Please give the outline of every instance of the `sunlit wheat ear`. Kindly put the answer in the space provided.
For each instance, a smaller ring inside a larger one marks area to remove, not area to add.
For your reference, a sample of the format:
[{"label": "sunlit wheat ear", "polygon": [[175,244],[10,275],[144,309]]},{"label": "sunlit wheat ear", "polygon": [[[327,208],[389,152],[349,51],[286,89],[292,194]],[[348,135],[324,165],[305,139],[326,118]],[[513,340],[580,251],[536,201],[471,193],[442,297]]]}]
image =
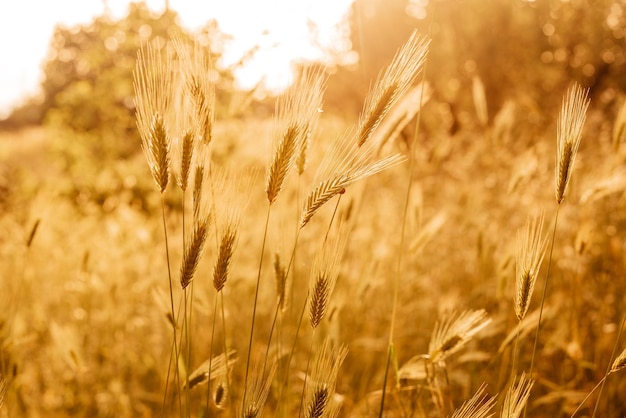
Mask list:
[{"label": "sunlit wheat ear", "polygon": [[217,292],[220,292],[223,288],[227,280],[232,257],[233,255],[237,240],[237,226],[229,223],[221,232],[221,238],[219,244],[218,255],[213,274],[213,284]]},{"label": "sunlit wheat ear", "polygon": [[295,124],[288,127],[274,154],[273,159],[268,171],[266,183],[266,192],[268,201],[270,205],[274,203],[279,193],[282,189],[287,175],[293,165],[295,153],[298,148],[299,129]]},{"label": "sunlit wheat ear", "polygon": [[495,397],[491,397],[485,393],[486,387],[484,383],[478,390],[472,398],[467,401],[458,409],[453,413],[452,418],[485,418],[493,416],[492,410],[495,407],[496,401]]},{"label": "sunlit wheat ear", "polygon": [[516,285],[515,300],[515,311],[517,316],[520,321],[524,318],[529,308],[536,281],[545,253],[545,248],[547,240],[543,235],[544,214],[542,213],[538,216],[527,220],[523,230],[518,230],[517,239]]},{"label": "sunlit wheat ear", "polygon": [[280,255],[277,251],[274,255],[274,260],[273,264],[276,286],[276,290],[277,302],[280,310],[284,311],[286,307],[286,289],[287,275],[285,267],[282,263]]},{"label": "sunlit wheat ear", "polygon": [[579,84],[574,84],[568,91],[564,97],[560,114],[557,126],[557,146],[556,169],[556,198],[558,205],[563,201],[571,176],[576,156],[582,137],[583,126],[586,118],[586,114],[590,101],[588,97],[588,89],[583,89]]},{"label": "sunlit wheat ear", "polygon": [[272,160],[267,171],[266,184],[266,191],[269,204],[273,204],[284,185],[286,177],[293,166],[298,152],[302,153],[306,146],[305,143],[313,132],[316,126],[325,83],[325,74],[321,71],[305,70],[283,96],[278,100],[275,120],[274,149]]},{"label": "sunlit wheat ear", "polygon": [[172,153],[177,164],[178,164],[176,177],[177,183],[183,192],[187,190],[189,181],[192,163],[193,153],[195,146],[194,139],[194,135],[192,131],[188,130],[187,129],[177,141],[177,145],[174,149]]},{"label": "sunlit wheat ear", "polygon": [[306,394],[305,413],[305,418],[318,418],[334,416],[338,413],[338,405],[335,405],[333,400],[339,369],[346,356],[348,351],[346,347],[342,346],[335,352],[329,346],[326,340],[321,348],[317,358],[310,378],[307,382]]},{"label": "sunlit wheat ear", "polygon": [[609,371],[609,374],[611,374],[619,371],[625,368],[626,368],[626,349],[624,349],[620,354],[614,361]]},{"label": "sunlit wheat ear", "polygon": [[212,66],[210,52],[196,39],[192,48],[179,39],[175,39],[174,44],[180,63],[180,70],[183,81],[183,88],[190,103],[188,111],[193,123],[193,127],[201,141],[207,145],[211,143],[213,135],[215,108],[215,80],[217,76]]},{"label": "sunlit wheat ear", "polygon": [[265,375],[262,373],[264,372],[263,361],[259,361],[253,370],[251,379],[246,383],[247,387],[245,393],[249,394],[244,400],[243,409],[240,415],[243,418],[256,418],[261,417],[269,392],[276,369],[276,364],[273,364]]},{"label": "sunlit wheat ear", "polygon": [[503,403],[502,408],[501,418],[519,418],[526,405],[527,404],[534,381],[527,376],[526,374],[522,373],[517,384],[513,383],[508,390]]},{"label": "sunlit wheat ear", "polygon": [[142,140],[142,146],[152,175],[161,193],[166,190],[169,178],[170,166],[170,141],[165,121],[169,108],[172,84],[171,60],[164,55],[163,48],[157,43],[150,43],[147,47],[139,49],[137,57],[137,62],[134,74],[134,90],[135,94],[138,129]]},{"label": "sunlit wheat ear", "polygon": [[337,237],[331,239],[326,241],[314,260],[311,271],[309,310],[309,317],[312,329],[315,329],[321,322],[327,311],[331,295],[336,283],[339,272],[339,266],[344,250],[347,237],[346,229],[341,227]]},{"label": "sunlit wheat ear", "polygon": [[429,40],[425,37],[421,36],[415,31],[404,46],[397,52],[392,62],[378,77],[374,87],[366,98],[363,109],[359,119],[357,133],[357,143],[360,147],[369,139],[391,107],[407,90],[416,79],[423,67],[428,50]]},{"label": "sunlit wheat ear", "polygon": [[368,161],[364,159],[356,159],[352,161],[353,163],[352,167],[345,168],[345,171],[339,171],[318,183],[316,187],[309,194],[305,202],[300,221],[300,228],[304,227],[318,210],[327,202],[334,197],[345,192],[347,187],[358,181],[390,168],[400,164],[406,161],[406,157],[399,154],[396,154],[372,161]]},{"label": "sunlit wheat ear", "polygon": [[180,280],[182,288],[184,289],[191,283],[203,251],[205,242],[208,234],[208,230],[211,217],[207,216],[200,219],[194,220],[194,227],[191,235],[185,244],[183,252],[183,258],[180,270]]},{"label": "sunlit wheat ear", "polygon": [[429,348],[428,357],[432,363],[437,363],[445,361],[451,355],[460,349],[481,330],[489,324],[491,320],[488,318],[485,310],[480,310],[476,311],[466,311],[459,315],[453,313],[448,315],[442,320],[436,324],[429,344]]},{"label": "sunlit wheat ear", "polygon": [[196,144],[196,150],[194,153],[193,164],[194,168],[192,200],[194,219],[198,219],[202,216],[206,216],[206,214],[210,213],[209,197],[210,193],[203,191],[209,187],[209,178],[210,150],[209,146],[200,142]]},{"label": "sunlit wheat ear", "polygon": [[[232,368],[237,361],[235,350],[231,350],[226,355],[222,354],[215,356],[211,359],[206,360],[189,375],[189,389],[204,383],[207,383],[210,375],[212,381],[213,380],[224,377]],[[183,386],[183,390],[187,383],[185,382]]]}]

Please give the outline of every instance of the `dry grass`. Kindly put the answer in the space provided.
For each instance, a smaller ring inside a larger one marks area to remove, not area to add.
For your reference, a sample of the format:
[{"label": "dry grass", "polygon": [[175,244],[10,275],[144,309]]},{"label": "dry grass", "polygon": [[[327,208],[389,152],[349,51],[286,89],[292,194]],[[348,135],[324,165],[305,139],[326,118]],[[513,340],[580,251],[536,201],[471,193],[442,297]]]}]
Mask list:
[{"label": "dry grass", "polygon": [[[338,115],[314,113],[311,124],[282,124],[270,119],[217,120],[193,125],[195,146],[177,127],[168,132],[167,103],[146,102],[139,107],[144,156],[111,162],[104,171],[88,171],[89,157],[77,160],[84,178],[68,176],[61,138],[49,131],[0,136],[0,285],[0,372],[6,387],[0,416],[140,416],[179,416],[178,397],[189,404],[189,415],[253,416],[378,417],[392,298],[391,283],[399,279],[397,326],[385,417],[417,417],[448,416],[467,399],[472,399],[451,416],[490,416],[495,410],[496,393],[504,398],[499,415],[515,417],[526,404],[529,417],[568,417],[609,369],[605,391],[593,399],[600,416],[622,416],[624,352],[610,362],[624,310],[626,203],[624,182],[616,181],[601,190],[593,179],[612,179],[625,159],[624,151],[614,147],[612,116],[589,106],[585,129],[596,134],[594,143],[580,140],[582,111],[590,104],[577,88],[567,93],[560,123],[557,109],[544,108],[545,118],[554,121],[541,130],[530,129],[522,111],[506,109],[507,115],[480,121],[471,107],[461,109],[462,129],[454,136],[431,127],[443,124],[445,103],[434,95],[421,111],[426,127],[416,141],[414,173],[407,171],[402,141],[378,139],[376,125],[396,84],[387,82],[364,109],[364,117],[352,128]],[[554,201],[554,133],[563,125],[579,128],[559,131],[556,193],[571,203],[563,207],[553,254],[552,286],[548,292],[533,377],[509,378],[512,341],[518,337],[520,374],[529,361],[538,314],[532,296],[544,245],[541,217],[525,225],[527,213]],[[177,365],[190,384],[165,378],[172,345],[172,323],[181,327],[182,288],[174,288],[174,315],[170,311],[161,219],[161,196],[172,243],[169,261],[183,268],[182,283],[194,301],[188,312],[190,359]],[[251,352],[269,361],[253,369],[244,401],[244,362],[223,361],[233,349],[241,360],[247,354],[251,303],[259,290],[258,325]],[[408,242],[402,277],[395,277],[404,188],[406,176],[415,177],[406,223]],[[343,249],[328,252],[338,258],[332,269],[317,268],[316,253],[324,237],[338,234],[340,220],[350,235]],[[316,336],[298,328],[309,289],[321,302],[311,301]],[[159,83],[157,52],[144,49],[144,79]],[[170,168],[191,204],[183,210],[195,220],[183,228],[181,190],[166,186]],[[269,196],[273,212],[269,224],[272,252],[260,250]],[[294,139],[284,152],[279,145],[291,125]],[[254,287],[260,257],[267,261],[260,270],[261,287]],[[200,232],[195,232],[208,212],[214,220]],[[267,177],[248,180],[245,173],[265,172]],[[307,378],[308,347],[313,347],[311,372]],[[138,91],[150,92],[158,87],[147,82]],[[315,284],[333,275],[333,286]],[[520,242],[510,232],[522,227]],[[297,233],[297,256],[290,258]],[[277,302],[281,312],[272,328]],[[570,176],[576,154],[577,175]],[[284,171],[284,160],[297,168]],[[240,185],[228,191],[229,179]],[[299,200],[298,186],[308,193]]]}]

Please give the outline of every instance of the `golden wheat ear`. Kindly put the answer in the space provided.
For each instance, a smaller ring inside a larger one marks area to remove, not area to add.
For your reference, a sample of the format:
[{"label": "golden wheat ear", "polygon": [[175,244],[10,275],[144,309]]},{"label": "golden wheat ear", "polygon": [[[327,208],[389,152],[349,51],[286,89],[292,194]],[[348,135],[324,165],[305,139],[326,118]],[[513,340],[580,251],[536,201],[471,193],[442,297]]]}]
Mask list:
[{"label": "golden wheat ear", "polygon": [[508,390],[503,403],[502,408],[501,418],[519,418],[526,405],[527,404],[534,381],[528,377],[525,373],[522,373],[517,383],[513,382]]},{"label": "golden wheat ear", "polygon": [[425,62],[429,44],[428,39],[414,31],[409,39],[397,53],[391,63],[378,77],[374,87],[366,98],[363,109],[359,119],[357,131],[357,144],[360,148],[370,138],[389,110],[399,98],[403,96],[422,70]]},{"label": "golden wheat ear", "polygon": [[626,349],[624,349],[620,354],[614,361],[610,369],[609,374],[611,374],[619,371],[625,368],[626,368]]},{"label": "golden wheat ear", "polygon": [[433,363],[437,363],[442,362],[451,355],[461,349],[466,343],[491,322],[485,310],[478,310],[476,311],[466,311],[459,315],[453,313],[448,315],[441,321],[436,323],[429,345],[428,358]]},{"label": "golden wheat ear", "polygon": [[259,360],[253,370],[252,376],[246,384],[246,389],[247,397],[244,398],[242,410],[240,414],[242,418],[257,418],[261,416],[265,405],[276,369],[276,364],[272,365],[266,374],[264,374],[265,371],[264,362]]},{"label": "golden wheat ear", "polygon": [[579,84],[574,84],[567,92],[563,100],[562,106],[557,126],[557,144],[556,171],[555,175],[556,181],[556,198],[558,205],[562,202],[565,196],[572,172],[575,160],[580,144],[582,137],[582,132],[586,116],[586,112],[590,103],[588,96],[589,89],[583,89]]},{"label": "golden wheat ear", "polygon": [[485,418],[493,416],[492,410],[495,407],[496,401],[495,397],[490,397],[486,392],[486,385],[482,384],[472,398],[467,401],[458,409],[453,413],[452,418]]},{"label": "golden wheat ear", "polygon": [[543,211],[540,215],[528,219],[523,230],[518,230],[517,245],[516,278],[515,307],[515,311],[517,316],[520,321],[524,318],[529,308],[537,277],[544,257],[547,240],[543,235],[544,214]]},{"label": "golden wheat ear", "polygon": [[306,398],[304,414],[305,418],[318,418],[334,416],[338,413],[339,407],[334,400],[335,388],[339,369],[344,360],[347,355],[348,350],[345,346],[341,346],[335,351],[329,345],[328,341],[325,341],[321,348],[306,389]]},{"label": "golden wheat ear", "polygon": [[[208,382],[209,376],[211,380],[217,379],[226,376],[238,360],[235,356],[235,350],[230,350],[225,356],[223,353],[206,360],[190,374],[188,380],[190,389],[201,384]],[[185,389],[187,383],[183,383],[183,389]]]},{"label": "golden wheat ear", "polygon": [[136,67],[134,73],[134,86],[138,128],[142,141],[142,147],[153,177],[161,193],[165,191],[168,183],[170,170],[170,140],[166,123],[172,91],[172,81],[171,60],[163,46],[157,42],[153,42],[138,51]]},{"label": "golden wheat ear", "polygon": [[207,237],[210,221],[210,217],[206,217],[194,220],[194,228],[192,233],[185,245],[183,251],[183,258],[180,270],[180,279],[181,287],[184,289],[191,283],[204,249],[204,245]]}]

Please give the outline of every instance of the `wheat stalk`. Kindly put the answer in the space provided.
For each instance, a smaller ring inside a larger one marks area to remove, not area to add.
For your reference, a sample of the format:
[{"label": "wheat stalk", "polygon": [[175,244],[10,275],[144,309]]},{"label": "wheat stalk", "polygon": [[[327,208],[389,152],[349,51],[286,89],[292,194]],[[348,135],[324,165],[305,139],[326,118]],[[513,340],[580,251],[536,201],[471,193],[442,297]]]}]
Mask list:
[{"label": "wheat stalk", "polygon": [[528,310],[541,264],[544,257],[547,240],[543,235],[544,212],[538,216],[527,220],[523,232],[518,229],[517,250],[516,277],[515,310],[517,316],[520,321],[524,318]]},{"label": "wheat stalk", "polygon": [[587,110],[590,102],[588,98],[588,89],[583,89],[579,84],[574,84],[567,92],[563,100],[562,106],[557,126],[557,138],[556,177],[556,200],[559,205],[563,201],[571,176],[576,156],[582,137],[582,132]]}]

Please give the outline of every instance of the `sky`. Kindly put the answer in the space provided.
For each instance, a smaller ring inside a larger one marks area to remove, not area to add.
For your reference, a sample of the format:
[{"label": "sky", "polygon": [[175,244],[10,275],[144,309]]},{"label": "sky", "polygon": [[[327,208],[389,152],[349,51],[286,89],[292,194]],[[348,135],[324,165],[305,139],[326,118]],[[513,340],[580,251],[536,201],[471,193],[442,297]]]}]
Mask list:
[{"label": "sky", "polygon": [[[292,62],[303,59],[324,59],[319,48],[311,43],[308,29],[313,22],[318,32],[317,42],[323,46],[338,47],[341,24],[353,0],[170,0],[170,7],[178,12],[184,26],[191,30],[198,29],[212,19],[216,19],[221,30],[233,37],[224,56],[225,64],[238,61],[245,52],[258,44],[261,48],[249,66],[240,70],[236,75],[242,87],[252,87],[262,76],[268,88],[278,89],[288,83]],[[55,25],[73,26],[88,23],[95,17],[104,14],[106,2],[108,13],[118,18],[124,15],[131,0],[0,0],[0,117],[6,117],[12,108],[19,104],[27,97],[36,94],[42,77],[41,69]],[[156,11],[164,10],[164,0],[145,0],[150,8]]]}]

